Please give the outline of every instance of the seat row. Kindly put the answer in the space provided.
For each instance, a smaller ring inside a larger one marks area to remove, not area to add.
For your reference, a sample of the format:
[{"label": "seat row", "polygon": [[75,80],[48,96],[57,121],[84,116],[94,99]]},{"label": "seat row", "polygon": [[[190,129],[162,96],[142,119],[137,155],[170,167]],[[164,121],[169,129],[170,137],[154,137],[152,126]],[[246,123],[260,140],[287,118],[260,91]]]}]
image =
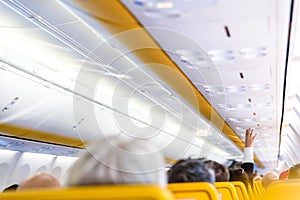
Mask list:
[{"label": "seat row", "polygon": [[106,199],[111,200],[139,200],[137,199],[146,200],[172,200],[176,199],[197,200],[254,200],[258,199],[265,200],[271,200],[287,199],[291,200],[300,199],[300,194],[299,190],[300,186],[300,180],[287,180],[283,181],[274,181],[265,192],[262,188],[261,182],[255,181],[254,184],[253,191],[247,191],[242,182],[217,182],[214,187],[211,183],[200,182],[194,183],[174,183],[168,185],[168,189],[164,189],[160,187],[151,185],[125,185],[103,186],[93,186],[73,187],[67,188],[37,191],[32,190],[28,191],[12,193],[4,193],[0,194],[0,200],[30,200],[34,199],[45,200],[102,200]]}]

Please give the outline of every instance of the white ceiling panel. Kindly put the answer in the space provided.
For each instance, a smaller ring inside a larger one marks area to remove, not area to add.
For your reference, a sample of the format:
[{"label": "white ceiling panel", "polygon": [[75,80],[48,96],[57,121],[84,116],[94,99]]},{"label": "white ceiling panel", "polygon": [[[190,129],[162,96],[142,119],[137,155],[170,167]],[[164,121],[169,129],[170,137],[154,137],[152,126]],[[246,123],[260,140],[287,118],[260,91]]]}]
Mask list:
[{"label": "white ceiling panel", "polygon": [[[148,1],[138,5],[130,0],[122,0],[123,3],[148,30],[161,46],[178,65],[199,90],[211,103],[234,130],[240,134],[250,127],[262,132],[275,132],[267,138],[272,138],[274,146],[267,149],[268,159],[260,151],[256,151],[259,159],[269,167],[276,167],[278,154],[280,125],[282,102],[282,91],[283,87],[287,38],[290,12],[290,1],[234,1],[207,1],[200,3],[196,1],[184,2],[173,0],[168,8],[161,8],[158,0]],[[261,137],[262,143],[267,141],[266,137]],[[166,29],[165,34],[161,33]],[[157,20],[158,16],[162,20]]]}]

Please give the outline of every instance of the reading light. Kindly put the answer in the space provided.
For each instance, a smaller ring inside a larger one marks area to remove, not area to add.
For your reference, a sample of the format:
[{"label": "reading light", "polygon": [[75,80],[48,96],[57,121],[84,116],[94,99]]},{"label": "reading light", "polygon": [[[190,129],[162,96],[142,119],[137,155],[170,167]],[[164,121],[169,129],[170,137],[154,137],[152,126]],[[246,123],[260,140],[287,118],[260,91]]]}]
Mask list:
[{"label": "reading light", "polygon": [[12,99],[11,102],[6,105],[2,110],[2,112],[6,112],[7,111],[15,104],[16,104],[19,99],[19,97],[16,97]]},{"label": "reading light", "polygon": [[159,9],[168,9],[173,7],[174,6],[173,2],[163,1],[156,3],[156,7]]}]

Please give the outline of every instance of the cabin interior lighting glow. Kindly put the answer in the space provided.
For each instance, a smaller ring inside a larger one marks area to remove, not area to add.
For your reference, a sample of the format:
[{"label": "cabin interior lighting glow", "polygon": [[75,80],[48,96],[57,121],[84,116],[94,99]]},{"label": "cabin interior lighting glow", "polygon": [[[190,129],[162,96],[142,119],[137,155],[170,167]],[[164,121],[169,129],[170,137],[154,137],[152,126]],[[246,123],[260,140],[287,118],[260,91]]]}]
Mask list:
[{"label": "cabin interior lighting glow", "polygon": [[166,9],[173,8],[174,5],[173,2],[167,1],[161,1],[157,3],[156,2],[156,7],[159,9]]}]

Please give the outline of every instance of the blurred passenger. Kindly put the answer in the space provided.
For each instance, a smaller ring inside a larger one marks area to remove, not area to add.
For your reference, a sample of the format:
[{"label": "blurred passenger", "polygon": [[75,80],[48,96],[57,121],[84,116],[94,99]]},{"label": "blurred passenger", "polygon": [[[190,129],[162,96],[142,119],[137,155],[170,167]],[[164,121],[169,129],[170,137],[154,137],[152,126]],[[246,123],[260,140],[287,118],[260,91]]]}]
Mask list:
[{"label": "blurred passenger", "polygon": [[226,168],[227,167],[215,161],[210,160],[206,160],[208,161],[205,161],[205,163],[209,164],[212,169],[214,170],[215,176],[215,181],[218,182],[228,182],[229,180],[229,170]]},{"label": "blurred passenger", "polygon": [[71,168],[67,182],[67,186],[90,185],[119,184],[155,184],[165,188],[167,182],[167,177],[164,169],[165,163],[163,156],[160,152],[146,141],[126,139],[118,136],[114,136],[98,140],[89,145],[86,150],[80,155],[78,159]]},{"label": "blurred passenger", "polygon": [[284,170],[286,171],[281,172],[279,176],[279,180],[288,179],[289,170]]},{"label": "blurred passenger", "polygon": [[230,181],[238,181],[243,182],[246,188],[248,189],[248,188],[250,184],[249,178],[247,173],[245,172],[243,168],[241,168],[237,169],[229,170],[230,176]]},{"label": "blurred passenger", "polygon": [[253,150],[254,142],[257,136],[257,133],[254,133],[254,130],[250,128],[249,127],[246,131],[245,140],[245,144],[244,153],[243,162],[241,166],[247,174],[249,183],[253,188],[253,179],[255,175],[254,172],[254,161]]},{"label": "blurred passenger", "polygon": [[275,174],[271,172],[269,172],[265,174],[262,179],[262,184],[265,189],[267,189],[268,186],[274,181],[279,180],[278,176]]},{"label": "blurred passenger", "polygon": [[214,184],[215,181],[215,177],[213,169],[211,168],[209,163],[206,163],[204,159],[192,159],[188,159],[180,160],[171,167],[168,173],[169,177],[168,176],[168,181],[169,183],[190,182],[208,182]]},{"label": "blurred passenger", "polygon": [[17,191],[29,190],[31,189],[50,188],[57,188],[61,186],[60,182],[53,176],[49,174],[45,173],[40,173],[29,178],[20,183],[20,184],[17,189]]},{"label": "blurred passenger", "polygon": [[5,188],[2,192],[15,192],[17,189],[19,185],[20,184],[15,184],[11,185]]},{"label": "blurred passenger", "polygon": [[288,179],[300,179],[300,164],[297,164],[295,165],[289,169],[288,175]]},{"label": "blurred passenger", "polygon": [[264,177],[260,176],[255,176],[253,179],[253,181],[262,181],[262,178]]}]

